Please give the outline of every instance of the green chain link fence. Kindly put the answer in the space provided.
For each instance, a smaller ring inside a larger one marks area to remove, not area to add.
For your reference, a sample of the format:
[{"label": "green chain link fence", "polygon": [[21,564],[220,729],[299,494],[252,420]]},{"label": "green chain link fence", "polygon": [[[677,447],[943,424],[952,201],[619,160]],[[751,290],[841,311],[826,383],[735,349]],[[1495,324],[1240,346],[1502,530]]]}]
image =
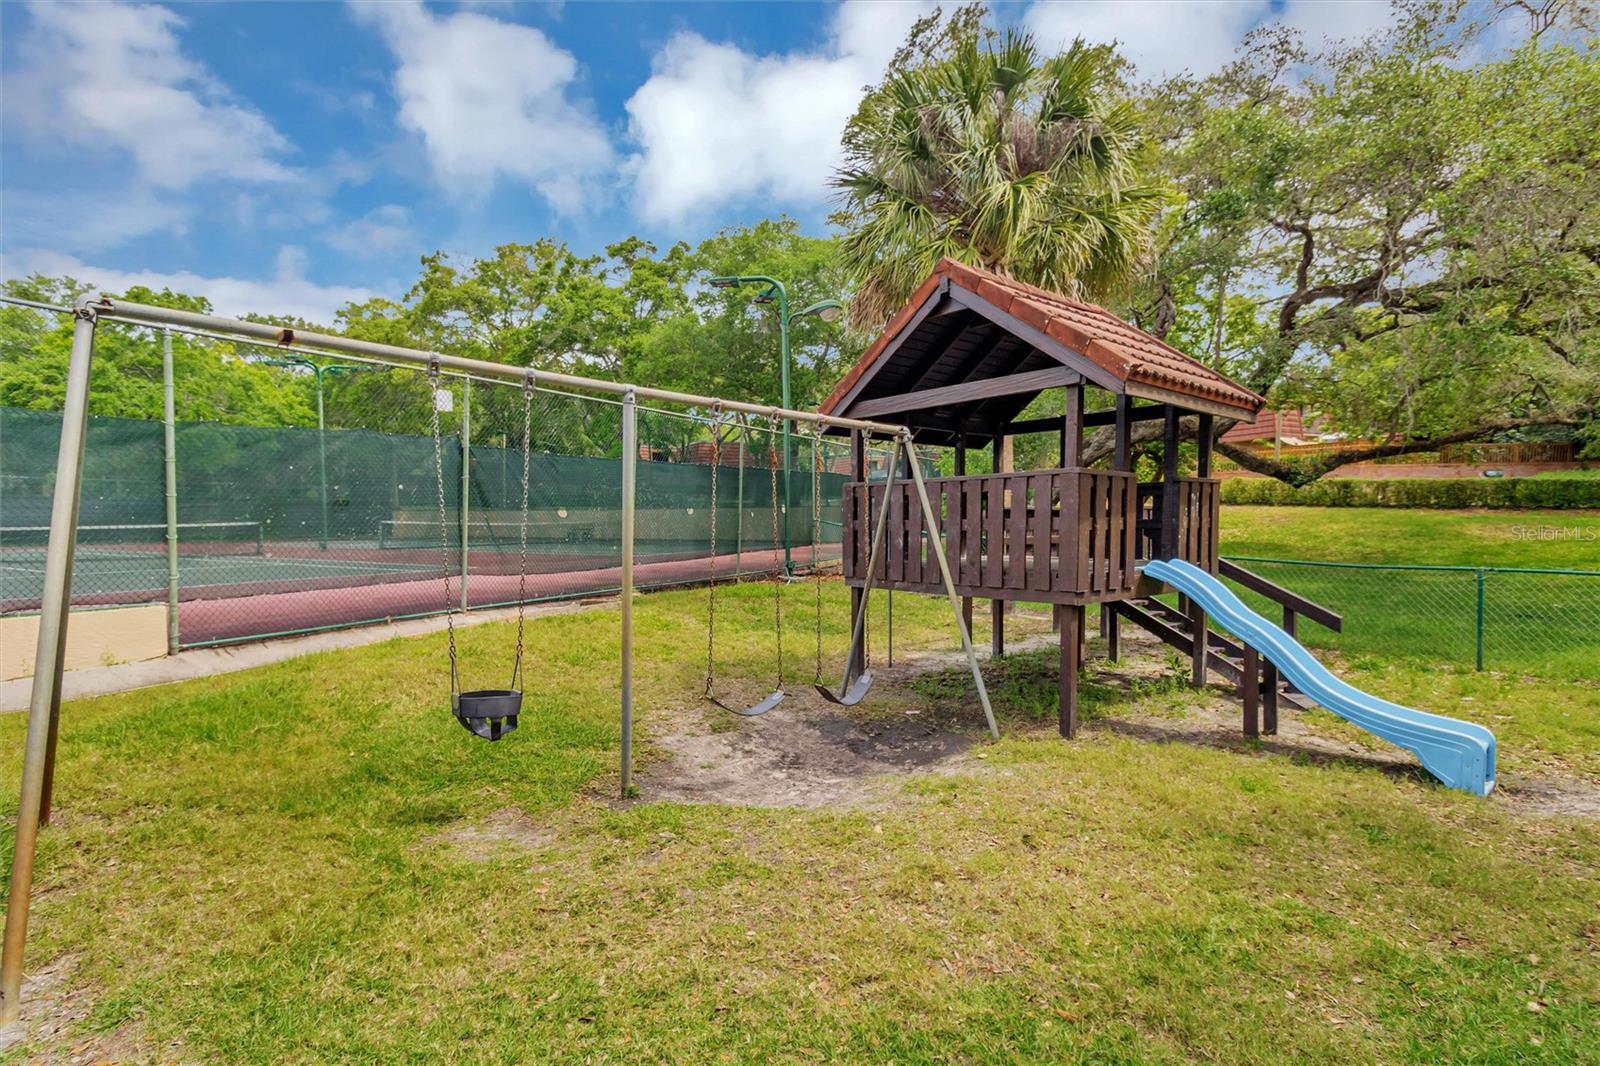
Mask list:
[{"label": "green chain link fence", "polygon": [[[1338,649],[1347,654],[1399,655],[1490,670],[1555,676],[1600,677],[1600,571],[1489,567],[1366,564],[1229,556],[1232,561],[1343,615],[1343,631],[1337,634],[1303,621],[1297,635],[1308,645]],[[1239,590],[1246,603],[1274,619],[1282,608],[1253,593]]]},{"label": "green chain link fence", "polygon": [[[455,579],[452,606],[486,607],[514,601],[520,562],[522,392],[515,386],[445,375],[438,396],[420,371],[353,362],[313,364],[264,346],[173,335],[177,566],[168,567],[163,422],[96,415],[90,420],[73,595],[74,606],[174,602],[181,646],[214,644],[442,612],[444,574]],[[1497,670],[1600,677],[1600,573],[1499,568],[1384,566],[1240,557],[1239,563],[1345,615],[1343,634],[1302,626],[1305,641],[1354,654],[1406,655]],[[641,587],[703,581],[711,574],[712,458],[717,457],[717,573],[761,574],[782,566],[786,545],[796,566],[811,563],[812,440],[799,432],[787,490],[778,476],[779,544],[772,533],[774,435],[763,421],[719,424],[714,445],[710,412],[641,408],[636,553]],[[588,595],[615,589],[620,555],[620,413],[616,400],[540,389],[534,393],[527,595],[536,600]],[[37,610],[60,424],[56,411],[0,407],[0,614]],[[94,393],[119,399],[137,387],[161,398],[164,336],[153,331],[105,322],[96,346],[106,356]],[[35,360],[37,381],[50,379],[48,331],[64,321],[38,309],[0,308],[0,360]],[[838,557],[839,497],[849,466],[845,443],[830,437],[819,444],[823,563]],[[446,542],[441,546],[429,408],[441,403]],[[285,425],[255,425],[263,396],[276,395]]]}]

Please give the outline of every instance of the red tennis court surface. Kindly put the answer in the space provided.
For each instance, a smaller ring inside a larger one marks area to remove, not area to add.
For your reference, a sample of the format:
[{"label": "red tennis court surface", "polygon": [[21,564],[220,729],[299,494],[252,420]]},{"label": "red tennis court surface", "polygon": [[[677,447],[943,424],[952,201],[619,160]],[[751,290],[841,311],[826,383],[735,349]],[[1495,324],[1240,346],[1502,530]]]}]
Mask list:
[{"label": "red tennis court surface", "polygon": [[[380,581],[366,578],[354,585],[346,578],[336,589],[313,579],[313,587],[248,594],[236,587],[236,594],[187,599],[179,603],[180,643],[191,646],[242,641],[315,630],[384,622],[399,618],[441,613],[445,606],[444,584],[438,571],[412,579]],[[620,566],[532,573],[525,578],[528,601],[583,597],[614,592],[621,586]],[[636,587],[653,588],[705,582],[711,573],[709,556],[636,562],[634,570]],[[473,573],[467,583],[469,605],[474,608],[512,604],[518,600],[519,578],[516,573]],[[745,574],[770,573],[782,568],[782,551],[746,551],[739,558],[731,554],[716,557],[716,573],[719,579],[732,578],[737,566]],[[793,550],[795,565],[809,565],[811,555],[809,547]],[[822,559],[837,559],[837,545],[824,546]],[[452,576],[451,595],[459,604],[460,578]]]}]

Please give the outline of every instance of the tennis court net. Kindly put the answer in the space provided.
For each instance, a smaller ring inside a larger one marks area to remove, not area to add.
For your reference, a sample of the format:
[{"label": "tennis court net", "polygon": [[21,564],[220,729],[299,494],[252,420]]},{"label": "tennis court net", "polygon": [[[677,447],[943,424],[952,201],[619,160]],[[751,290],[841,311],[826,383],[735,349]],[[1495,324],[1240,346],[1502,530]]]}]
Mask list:
[{"label": "tennis court net", "polygon": [[[265,555],[266,523],[253,520],[181,522],[175,525],[182,554]],[[78,555],[165,554],[168,526],[163,523],[80,524],[77,534]],[[0,527],[0,550],[9,558],[38,554],[41,558],[48,542],[49,525]]]}]

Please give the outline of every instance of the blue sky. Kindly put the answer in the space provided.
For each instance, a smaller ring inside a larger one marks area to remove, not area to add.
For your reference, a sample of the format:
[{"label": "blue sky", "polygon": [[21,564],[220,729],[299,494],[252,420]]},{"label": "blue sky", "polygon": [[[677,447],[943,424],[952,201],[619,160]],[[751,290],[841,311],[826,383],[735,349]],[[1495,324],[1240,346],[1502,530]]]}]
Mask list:
[{"label": "blue sky", "polygon": [[[932,5],[912,0],[848,0],[844,3],[328,3],[1,3],[0,274],[67,273],[113,290],[137,282],[167,284],[210,297],[220,311],[295,314],[326,321],[341,303],[373,293],[400,296],[426,252],[480,255],[499,243],[556,236],[587,252],[634,232],[663,244],[785,211],[822,233],[840,129],[865,84],[875,80],[912,20]],[[994,5],[1000,21],[1024,25],[1048,42],[1116,39],[1144,75],[1213,70],[1227,60],[1246,31],[1270,19],[1289,21],[1314,38],[1369,33],[1388,20],[1387,6],[1375,0],[1203,0],[1020,2]]]}]

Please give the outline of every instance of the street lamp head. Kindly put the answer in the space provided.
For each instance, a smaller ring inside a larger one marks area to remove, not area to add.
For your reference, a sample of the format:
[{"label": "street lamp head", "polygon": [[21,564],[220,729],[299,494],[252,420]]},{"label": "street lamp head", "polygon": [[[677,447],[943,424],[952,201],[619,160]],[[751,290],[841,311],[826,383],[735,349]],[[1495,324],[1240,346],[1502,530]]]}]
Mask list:
[{"label": "street lamp head", "polygon": [[837,321],[843,310],[843,306],[838,300],[826,299],[812,304],[802,309],[792,317],[797,318],[813,314],[827,322]]},{"label": "street lamp head", "polygon": [[740,278],[729,276],[717,276],[710,279],[709,283],[712,287],[720,289],[725,289],[737,287],[740,283]]}]

